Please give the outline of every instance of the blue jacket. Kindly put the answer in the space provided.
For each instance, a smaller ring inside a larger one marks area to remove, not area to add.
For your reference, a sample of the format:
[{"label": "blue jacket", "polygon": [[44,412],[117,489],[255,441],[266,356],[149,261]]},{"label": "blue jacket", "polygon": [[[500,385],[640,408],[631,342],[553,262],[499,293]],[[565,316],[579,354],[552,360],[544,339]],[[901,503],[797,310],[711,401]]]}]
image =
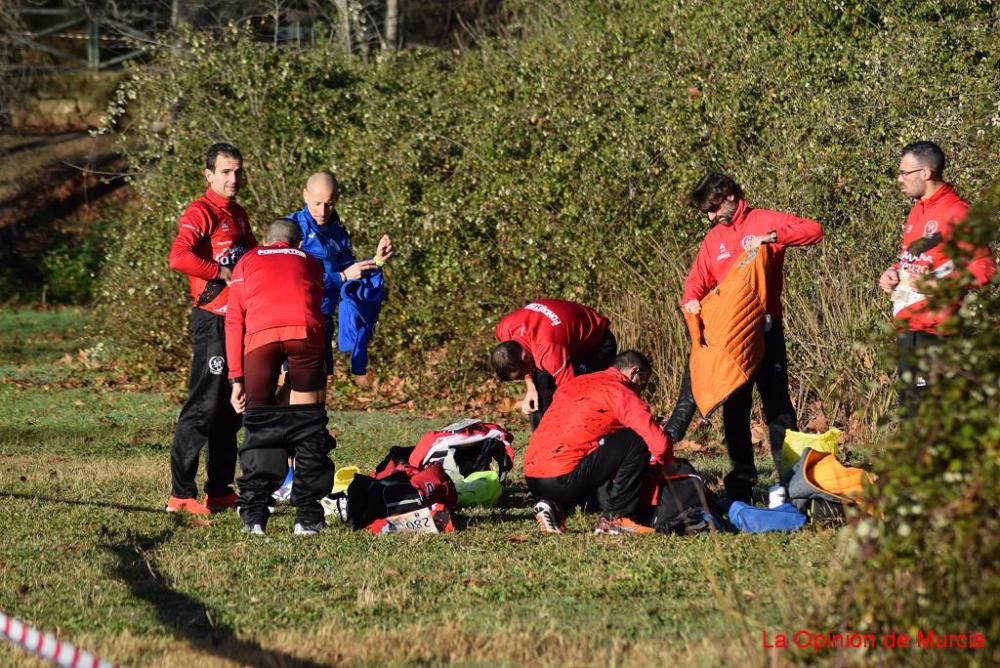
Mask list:
[{"label": "blue jacket", "polygon": [[336,211],[332,215],[332,219],[322,226],[318,225],[307,209],[303,208],[287,217],[297,222],[302,232],[302,250],[320,261],[324,268],[322,311],[324,315],[331,315],[336,310],[343,282],[339,274],[356,261],[348,232],[342,224]]},{"label": "blue jacket", "polygon": [[737,531],[749,533],[766,533],[771,532],[794,531],[803,527],[807,520],[806,516],[792,505],[786,503],[773,508],[757,508],[740,501],[736,501],[730,506],[728,513],[729,521]]},{"label": "blue jacket", "polygon": [[338,347],[341,352],[350,352],[352,373],[356,375],[364,375],[367,370],[368,355],[367,349],[374,331],[385,294],[384,276],[382,270],[377,270],[362,278],[344,282],[341,288],[338,324]]}]

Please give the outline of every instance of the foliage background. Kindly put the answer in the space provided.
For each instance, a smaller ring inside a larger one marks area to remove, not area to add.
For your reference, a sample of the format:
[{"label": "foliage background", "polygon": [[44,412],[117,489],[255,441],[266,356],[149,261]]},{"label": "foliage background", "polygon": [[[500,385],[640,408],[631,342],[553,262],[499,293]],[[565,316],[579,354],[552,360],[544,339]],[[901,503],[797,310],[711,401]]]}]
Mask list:
[{"label": "foliage background", "polygon": [[314,170],[332,167],[344,184],[340,211],[359,249],[370,253],[383,230],[393,234],[401,251],[391,270],[392,293],[374,346],[378,372],[401,377],[420,396],[454,398],[488,386],[485,358],[497,317],[525,301],[545,294],[594,303],[611,316],[622,343],[652,352],[660,374],[658,404],[669,405],[686,352],[676,307],[682,278],[708,224],[683,204],[683,195],[705,170],[718,167],[737,175],[753,204],[820,219],[828,236],[820,247],[788,253],[786,324],[799,409],[819,398],[832,422],[871,425],[892,403],[890,380],[879,357],[888,304],[874,284],[893,256],[908,203],[894,184],[898,149],[918,137],[938,141],[951,159],[950,178],[974,201],[993,175],[1000,132],[996,6],[990,1],[721,3],[614,1],[507,4],[506,36],[483,39],[467,52],[414,50],[385,54],[369,63],[342,58],[333,46],[298,52],[255,43],[235,28],[221,35],[190,34],[184,48],[162,50],[152,66],[136,71],[114,105],[129,156],[141,202],[121,227],[121,239],[102,280],[104,334],[132,358],[135,368],[184,369],[187,350],[183,278],[165,270],[167,250],[183,207],[202,190],[202,153],[211,141],[230,140],[244,150],[251,179],[241,196],[256,226],[299,207],[300,184]]}]

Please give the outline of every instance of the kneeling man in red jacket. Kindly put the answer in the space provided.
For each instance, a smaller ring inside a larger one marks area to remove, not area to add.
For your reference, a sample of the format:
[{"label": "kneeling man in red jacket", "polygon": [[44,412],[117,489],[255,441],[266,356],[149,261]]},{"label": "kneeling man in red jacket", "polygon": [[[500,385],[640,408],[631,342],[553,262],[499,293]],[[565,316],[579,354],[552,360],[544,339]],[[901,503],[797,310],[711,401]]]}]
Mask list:
[{"label": "kneeling man in red jacket", "polygon": [[638,395],[638,390],[649,381],[651,370],[650,361],[639,352],[627,351],[618,355],[610,369],[579,376],[560,386],[549,409],[531,436],[525,456],[524,470],[528,488],[538,500],[535,506],[536,518],[543,532],[560,533],[564,531],[561,507],[580,503],[611,480],[613,484],[595,533],[621,534],[652,533],[653,529],[634,522],[628,516],[635,510],[641,494],[644,475],[650,465],[660,467],[672,461],[672,444],[663,430],[656,424],[648,406]]}]

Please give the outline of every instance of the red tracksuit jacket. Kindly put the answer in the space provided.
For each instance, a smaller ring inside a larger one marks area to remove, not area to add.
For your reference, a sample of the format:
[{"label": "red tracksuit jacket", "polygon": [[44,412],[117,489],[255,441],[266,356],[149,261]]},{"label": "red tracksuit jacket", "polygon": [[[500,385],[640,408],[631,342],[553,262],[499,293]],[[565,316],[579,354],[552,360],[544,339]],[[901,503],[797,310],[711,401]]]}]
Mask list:
[{"label": "red tracksuit jacket", "polygon": [[[928,200],[918,200],[908,215],[904,226],[899,261],[893,265],[900,274],[900,283],[893,295],[894,325],[901,331],[920,331],[937,334],[941,323],[957,311],[957,304],[942,310],[929,310],[926,294],[920,293],[916,278],[930,274],[937,278],[955,274],[954,263],[946,254],[946,243],[950,238],[956,225],[965,219],[969,205],[957,195],[951,185],[945,183]],[[971,249],[972,259],[966,267],[979,287],[991,281],[996,269],[994,258],[988,248]]]},{"label": "red tracksuit jacket", "polygon": [[573,302],[551,299],[540,299],[512,312],[500,320],[495,329],[497,341],[514,341],[520,344],[532,355],[536,367],[551,374],[558,386],[575,377],[572,362],[572,358],[592,352],[599,346],[609,325],[609,319],[593,309]]},{"label": "red tracksuit jacket", "polygon": [[204,195],[195,200],[184,212],[178,221],[178,232],[169,254],[169,264],[171,268],[188,276],[190,290],[196,306],[217,314],[225,314],[228,297],[228,290],[224,282],[217,280],[222,266],[233,268],[245,252],[256,246],[257,242],[250,228],[246,212],[240,205],[219,195],[209,188]]},{"label": "red tracksuit jacket", "polygon": [[[256,248],[247,253],[234,270],[229,291],[229,298],[225,324],[227,361],[230,379],[244,375],[242,366],[247,338],[269,330],[277,335],[272,338],[255,336],[257,344],[289,338],[309,338],[309,332],[321,332],[324,327],[321,305],[323,294],[323,269],[320,263],[299,249],[293,249],[281,241],[268,246]],[[284,336],[293,331],[295,336]]]},{"label": "red tracksuit jacket", "polygon": [[524,476],[536,478],[556,477],[572,472],[582,459],[598,448],[600,439],[623,428],[631,429],[644,440],[653,460],[664,464],[672,458],[672,444],[662,429],[657,426],[648,406],[637,394],[626,378],[618,369],[612,367],[602,371],[579,376],[559,387],[550,406],[537,429],[531,435],[524,461]]},{"label": "red tracksuit jacket", "polygon": [[694,299],[699,301],[724,279],[745,249],[751,237],[765,235],[773,231],[777,233],[777,241],[772,246],[776,252],[767,277],[767,298],[766,311],[776,323],[782,319],[781,293],[783,286],[783,265],[785,248],[793,246],[806,246],[819,243],[823,237],[823,229],[818,222],[783,212],[752,208],[743,200],[739,200],[731,225],[716,224],[707,234],[684,282],[682,304]]}]

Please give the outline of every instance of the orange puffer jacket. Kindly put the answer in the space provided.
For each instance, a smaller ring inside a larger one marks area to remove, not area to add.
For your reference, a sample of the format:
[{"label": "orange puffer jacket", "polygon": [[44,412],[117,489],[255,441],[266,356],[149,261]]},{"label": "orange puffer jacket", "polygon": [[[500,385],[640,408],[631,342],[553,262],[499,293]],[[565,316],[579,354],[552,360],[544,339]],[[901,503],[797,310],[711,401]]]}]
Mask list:
[{"label": "orange puffer jacket", "polygon": [[758,249],[746,251],[722,282],[711,290],[701,301],[701,313],[697,315],[683,312],[690,332],[692,345],[690,359],[691,388],[697,405],[702,415],[707,416],[750,379],[760,364],[764,354],[764,340],[765,306],[767,302],[767,270],[775,251],[765,244]]}]

